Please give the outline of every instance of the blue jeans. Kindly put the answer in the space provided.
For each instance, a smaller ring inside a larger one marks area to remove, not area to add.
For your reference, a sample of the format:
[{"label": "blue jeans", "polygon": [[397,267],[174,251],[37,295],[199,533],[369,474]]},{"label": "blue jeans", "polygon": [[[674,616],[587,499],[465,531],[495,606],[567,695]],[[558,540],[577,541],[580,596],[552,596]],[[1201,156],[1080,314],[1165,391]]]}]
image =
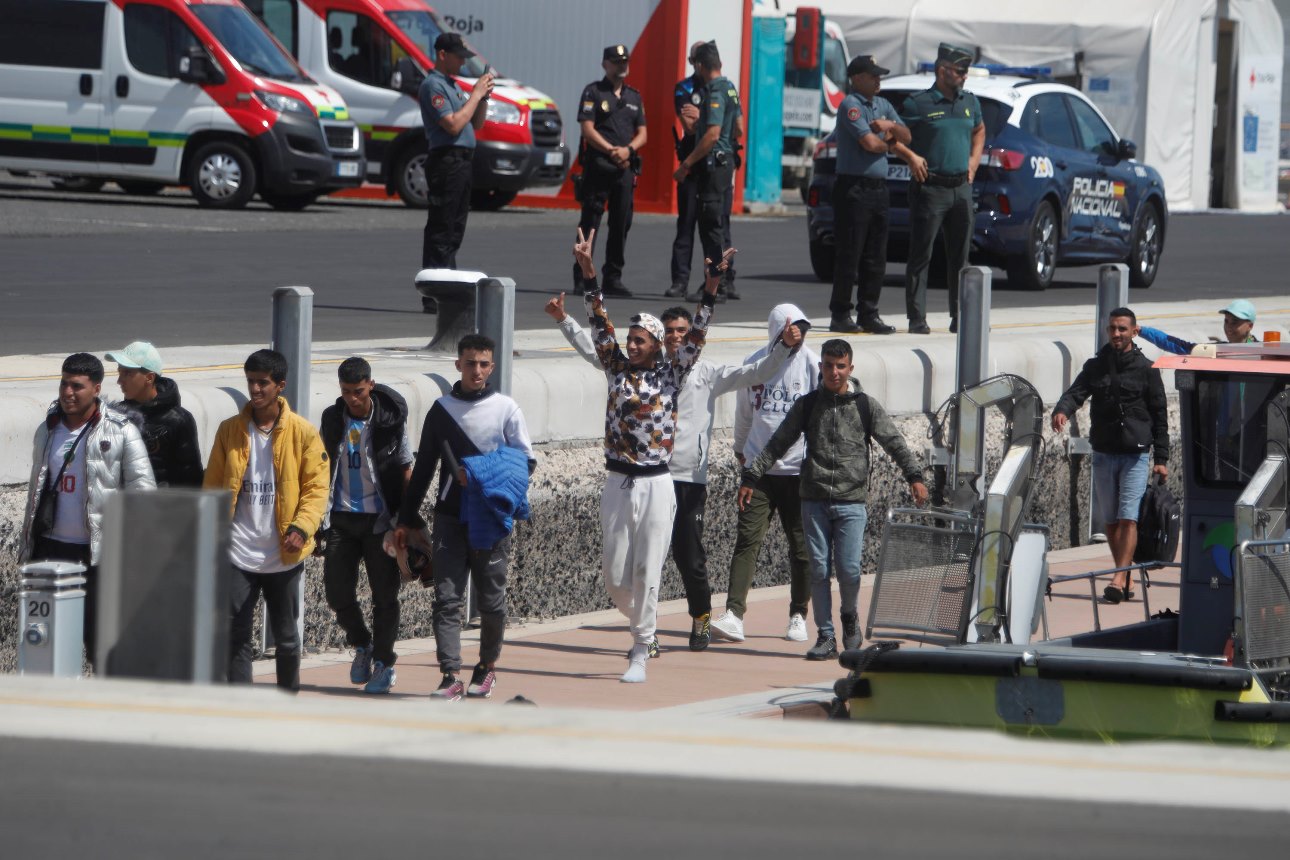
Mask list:
[{"label": "blue jeans", "polygon": [[1096,479],[1091,489],[1094,526],[1106,527],[1121,521],[1137,521],[1142,499],[1145,493],[1151,468],[1149,454],[1110,454],[1094,452],[1092,460]]},{"label": "blue jeans", "polygon": [[867,521],[867,506],[862,502],[835,502],[802,499],[802,517],[810,564],[813,616],[818,632],[823,635],[834,635],[831,611],[830,567],[838,579],[842,614],[857,614],[864,535]]}]

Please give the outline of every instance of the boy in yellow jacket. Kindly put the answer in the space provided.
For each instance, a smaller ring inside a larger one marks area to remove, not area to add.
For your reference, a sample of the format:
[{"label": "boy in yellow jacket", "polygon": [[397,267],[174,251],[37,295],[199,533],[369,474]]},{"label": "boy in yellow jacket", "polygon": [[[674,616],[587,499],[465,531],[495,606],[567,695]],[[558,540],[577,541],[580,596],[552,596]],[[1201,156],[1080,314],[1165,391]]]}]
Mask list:
[{"label": "boy in yellow jacket", "polygon": [[319,434],[312,424],[292,412],[283,396],[289,366],[283,354],[267,349],[254,352],[243,365],[250,399],[242,411],[219,426],[204,477],[205,490],[229,489],[233,496],[230,554],[234,570],[231,592],[230,683],[250,683],[254,608],[262,592],[276,645],[277,685],[287,690],[298,691],[301,642],[296,632],[301,610],[298,583],[327,505],[330,464]]}]

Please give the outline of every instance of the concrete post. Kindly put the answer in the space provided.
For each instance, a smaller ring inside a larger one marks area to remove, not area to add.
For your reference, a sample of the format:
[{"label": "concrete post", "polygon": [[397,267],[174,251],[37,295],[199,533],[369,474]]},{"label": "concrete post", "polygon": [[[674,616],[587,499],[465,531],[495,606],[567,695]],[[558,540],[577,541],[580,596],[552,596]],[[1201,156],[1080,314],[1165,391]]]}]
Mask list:
[{"label": "concrete post", "polygon": [[310,416],[309,393],[310,389],[313,301],[314,292],[309,287],[280,287],[273,292],[273,317],[270,347],[287,357],[289,368],[284,394],[293,411],[307,420]]},{"label": "concrete post", "polygon": [[67,678],[80,678],[82,670],[82,651],[85,593],[85,566],[76,563],[42,561],[28,564],[21,568],[20,590],[18,595],[19,629],[17,668],[19,674],[41,674]]},{"label": "concrete post", "polygon": [[[312,344],[313,292],[309,287],[280,287],[273,292],[272,348],[281,353],[287,358],[289,369],[284,395],[294,412],[308,421],[310,417],[310,392]],[[298,633],[303,654],[304,626],[304,576],[300,576],[299,590],[300,616],[298,620]],[[265,648],[272,647],[272,634],[266,619],[262,626]]]},{"label": "concrete post", "polygon": [[491,338],[497,345],[494,355],[495,367],[491,379],[494,389],[508,396],[512,394],[512,377],[515,299],[515,283],[512,279],[486,277],[478,282],[476,290],[476,331]]}]

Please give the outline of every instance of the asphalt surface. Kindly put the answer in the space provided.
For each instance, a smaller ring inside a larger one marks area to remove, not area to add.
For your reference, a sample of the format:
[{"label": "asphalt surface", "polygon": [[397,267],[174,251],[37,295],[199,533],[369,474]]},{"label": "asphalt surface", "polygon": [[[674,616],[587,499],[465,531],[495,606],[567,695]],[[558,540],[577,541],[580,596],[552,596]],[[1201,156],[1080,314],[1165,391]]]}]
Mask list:
[{"label": "asphalt surface", "polygon": [[723,857],[746,859],[796,857],[967,858],[1032,857],[1036,858],[1282,856],[1286,816],[1264,813],[1199,808],[1014,799],[941,792],[717,781],[336,757],[272,755],[97,743],[0,738],[0,771],[7,775],[0,812],[5,857],[68,856],[163,858],[422,856],[559,858],[609,856],[618,858]]},{"label": "asphalt surface", "polygon": [[[44,181],[0,173],[0,301],[0,354],[101,351],[141,337],[163,346],[257,343],[269,338],[271,290],[282,285],[306,285],[315,291],[315,340],[408,337],[411,343],[427,341],[434,319],[422,314],[412,280],[419,266],[423,214],[392,202],[325,201],[299,213],[279,213],[258,202],[238,213],[202,211],[185,191],[175,189],[154,197],[127,196],[111,185],[96,195],[53,192]],[[1153,289],[1132,291],[1132,301],[1283,295],[1290,258],[1286,216],[1198,215],[1175,216],[1170,222],[1160,274]],[[472,215],[458,265],[517,279],[517,329],[548,326],[542,307],[547,296],[570,285],[574,212],[513,209]],[[725,321],[761,321],[776,302],[794,301],[812,316],[826,316],[829,289],[810,273],[803,209],[795,206],[787,215],[737,218],[733,230],[742,301],[722,305],[718,312]],[[664,305],[674,224],[669,216],[637,215],[628,243],[626,284],[638,294],[631,307]],[[1096,267],[1061,269],[1053,288],[1038,294],[1011,290],[997,271],[994,307],[1057,306],[1091,302]],[[881,307],[889,321],[903,325],[902,269],[892,266]],[[932,291],[930,312],[946,311],[946,293]]]}]

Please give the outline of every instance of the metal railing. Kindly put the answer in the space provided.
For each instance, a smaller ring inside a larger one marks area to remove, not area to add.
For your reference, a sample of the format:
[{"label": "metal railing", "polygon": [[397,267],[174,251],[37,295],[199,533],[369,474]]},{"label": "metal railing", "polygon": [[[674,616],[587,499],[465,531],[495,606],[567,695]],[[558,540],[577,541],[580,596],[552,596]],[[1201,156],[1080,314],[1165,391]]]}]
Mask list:
[{"label": "metal railing", "polygon": [[[1049,577],[1049,594],[1051,598],[1051,587],[1057,585],[1082,579],[1088,581],[1094,620],[1093,633],[1102,631],[1097,590],[1097,580],[1102,577],[1111,576],[1124,572],[1129,572],[1131,586],[1133,571],[1138,571],[1143,604],[1144,620],[1150,620],[1149,590],[1151,586],[1149,571],[1164,568],[1182,568],[1181,562],[1143,562],[1126,566],[1083,573]],[[1045,640],[1049,638],[1047,607],[1045,603],[1042,619]]]}]

